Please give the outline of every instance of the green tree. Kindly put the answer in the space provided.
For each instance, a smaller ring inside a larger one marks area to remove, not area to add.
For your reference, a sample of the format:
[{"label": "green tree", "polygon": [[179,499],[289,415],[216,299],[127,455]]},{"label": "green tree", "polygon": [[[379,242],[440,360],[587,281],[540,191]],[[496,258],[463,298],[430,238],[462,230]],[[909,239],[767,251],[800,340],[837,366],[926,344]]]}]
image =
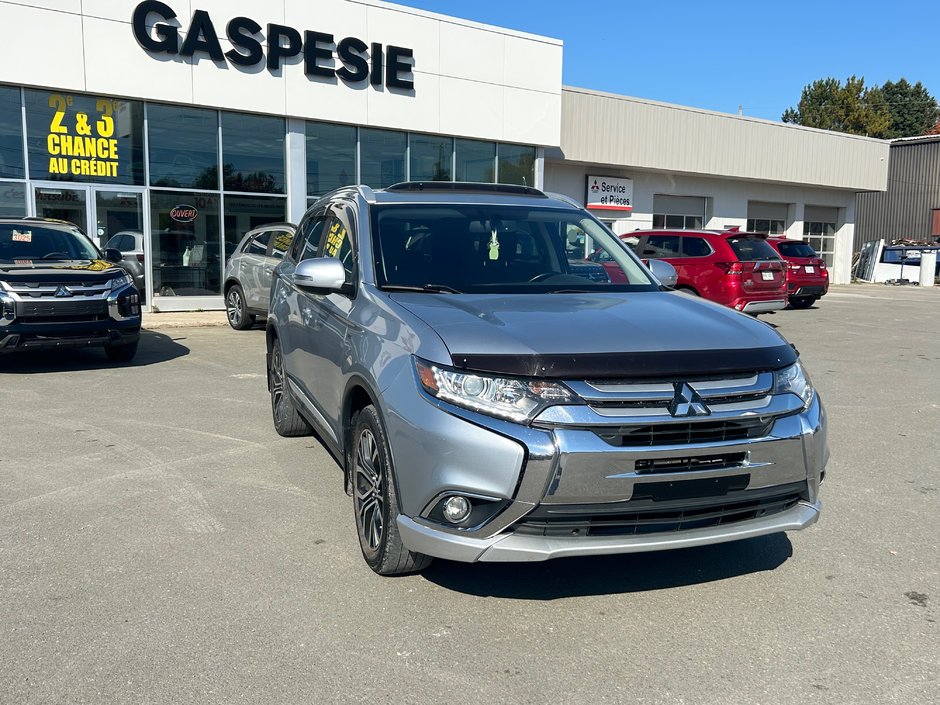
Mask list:
[{"label": "green tree", "polygon": [[881,138],[887,137],[893,120],[881,88],[866,88],[864,78],[853,76],[847,79],[844,85],[838,79],[830,78],[815,81],[803,89],[797,108],[788,108],[781,117],[784,122],[822,129]]},{"label": "green tree", "polygon": [[902,77],[898,82],[887,81],[881,88],[881,90],[891,115],[891,123],[887,136],[891,138],[909,137],[927,134],[940,120],[940,107],[935,99],[920,82],[912,85]]}]

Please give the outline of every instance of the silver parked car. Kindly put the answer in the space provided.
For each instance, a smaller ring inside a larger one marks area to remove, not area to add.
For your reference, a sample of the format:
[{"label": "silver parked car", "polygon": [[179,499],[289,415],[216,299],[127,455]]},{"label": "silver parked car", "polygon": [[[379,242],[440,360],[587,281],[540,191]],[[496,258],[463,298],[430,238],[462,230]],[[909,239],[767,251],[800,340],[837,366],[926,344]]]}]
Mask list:
[{"label": "silver parked car", "polygon": [[284,257],[292,242],[296,228],[291,223],[270,223],[254,229],[245,234],[232,255],[225,264],[223,291],[228,321],[233,329],[244,330],[253,327],[257,315],[267,315],[272,274],[275,267]]},{"label": "silver parked car", "polygon": [[120,265],[132,275],[136,287],[140,293],[142,302],[146,291],[145,270],[145,259],[143,237],[143,233],[136,231],[120,231],[111,237],[105,245],[104,249],[116,249],[124,255]]},{"label": "silver parked car", "polygon": [[[704,545],[805,528],[816,521],[821,507],[818,494],[828,456],[825,411],[794,349],[770,326],[722,306],[671,291],[675,269],[655,260],[650,271],[617,237],[573,200],[524,187],[441,183],[405,183],[378,192],[362,186],[341,189],[321,198],[304,216],[290,251],[276,270],[267,324],[268,376],[275,429],[284,436],[316,432],[343,470],[364,559],[375,572],[388,575],[422,569],[434,556],[460,561],[535,561],[566,556],[624,553]],[[600,281],[569,263],[565,240],[580,232],[619,269]]]}]

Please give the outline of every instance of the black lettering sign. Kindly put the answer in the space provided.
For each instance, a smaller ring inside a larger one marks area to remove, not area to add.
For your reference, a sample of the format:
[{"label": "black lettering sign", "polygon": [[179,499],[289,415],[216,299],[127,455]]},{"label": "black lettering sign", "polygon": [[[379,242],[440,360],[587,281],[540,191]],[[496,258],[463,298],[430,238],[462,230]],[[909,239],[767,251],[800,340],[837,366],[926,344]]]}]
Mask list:
[{"label": "black lettering sign", "polygon": [[[414,91],[414,55],[411,49],[390,45],[386,48],[380,43],[369,44],[356,37],[346,37],[337,41],[332,34],[310,30],[300,31],[287,25],[267,24],[267,57],[261,36],[262,26],[252,19],[239,16],[230,20],[226,27],[226,36],[233,48],[223,54],[221,42],[207,11],[195,9],[183,41],[180,45],[180,29],[173,22],[178,16],[169,5],[159,0],[145,0],[137,5],[132,16],[132,29],[137,42],[148,52],[193,57],[202,53],[218,63],[227,60],[237,66],[249,67],[264,62],[269,71],[278,71],[286,60],[302,55],[305,74],[311,77],[339,79],[350,85],[367,81],[373,86],[406,91]],[[147,24],[154,16],[158,19],[149,30]]]},{"label": "black lettering sign", "polygon": [[[244,17],[236,17],[229,22],[227,28],[227,35],[235,48],[227,52],[226,55],[232,63],[243,66],[250,66],[260,63],[264,58],[262,43],[254,36],[260,33],[262,29],[260,25],[252,19]],[[237,50],[244,49],[246,53],[242,53]]]},{"label": "black lettering sign", "polygon": [[169,6],[157,0],[147,0],[138,5],[134,11],[132,18],[132,26],[135,37],[140,45],[148,51],[173,55],[179,52],[179,35],[177,27],[163,23],[155,24],[155,32],[159,40],[152,37],[149,32],[146,24],[148,17],[152,14],[158,15],[165,22],[175,19],[177,15]]}]

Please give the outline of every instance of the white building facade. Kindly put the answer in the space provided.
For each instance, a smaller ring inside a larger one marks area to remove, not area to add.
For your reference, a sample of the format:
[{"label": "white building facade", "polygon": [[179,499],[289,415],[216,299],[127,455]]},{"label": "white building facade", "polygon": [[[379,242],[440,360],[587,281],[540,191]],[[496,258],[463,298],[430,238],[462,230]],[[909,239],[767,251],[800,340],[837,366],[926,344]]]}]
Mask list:
[{"label": "white building facade", "polygon": [[0,57],[0,215],[58,217],[76,222],[102,245],[120,233],[142,233],[148,304],[165,311],[220,307],[223,264],[246,231],[270,221],[298,221],[313,199],[335,188],[360,182],[378,188],[406,180],[450,180],[526,184],[589,201],[588,177],[615,178],[630,194],[630,210],[596,212],[620,233],[640,227],[747,227],[814,239],[833,265],[834,281],[848,280],[856,191],[885,190],[888,143],[562,87],[562,42],[373,0],[290,0],[269,4],[240,0],[0,0],[0,18],[7,29]]}]

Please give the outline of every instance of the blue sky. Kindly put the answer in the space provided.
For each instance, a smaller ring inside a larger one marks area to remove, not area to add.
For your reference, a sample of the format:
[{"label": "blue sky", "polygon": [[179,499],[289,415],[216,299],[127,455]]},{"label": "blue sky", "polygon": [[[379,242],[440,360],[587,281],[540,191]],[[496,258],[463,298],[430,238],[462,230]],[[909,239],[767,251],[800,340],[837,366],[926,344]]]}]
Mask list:
[{"label": "blue sky", "polygon": [[843,80],[853,74],[865,77],[867,86],[905,77],[912,83],[920,80],[934,97],[940,98],[940,3],[876,3],[865,0],[853,3],[795,0],[788,2],[634,2],[624,0],[397,0],[399,4],[564,40],[564,84],[731,113],[743,105],[744,114],[777,121],[786,108],[797,104],[803,87],[814,80],[833,76]]}]

